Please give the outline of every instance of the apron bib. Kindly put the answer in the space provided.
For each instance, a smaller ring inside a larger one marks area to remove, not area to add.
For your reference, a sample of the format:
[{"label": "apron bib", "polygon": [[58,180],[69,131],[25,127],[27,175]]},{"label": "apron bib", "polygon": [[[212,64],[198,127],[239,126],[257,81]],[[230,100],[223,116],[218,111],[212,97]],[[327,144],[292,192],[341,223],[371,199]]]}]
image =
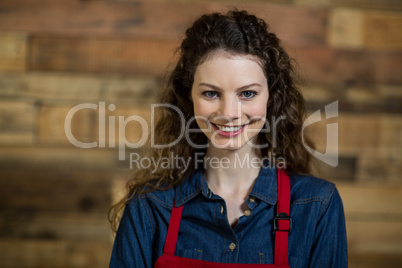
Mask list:
[{"label": "apron bib", "polygon": [[274,220],[275,241],[274,260],[274,264],[242,264],[220,263],[199,260],[181,257],[174,255],[175,251],[183,207],[183,206],[177,207],[173,206],[168,229],[166,240],[164,247],[164,252],[162,256],[158,258],[155,264],[155,268],[248,268],[279,267],[286,268],[290,268],[288,262],[288,236],[291,230],[291,219],[289,215],[290,207],[290,181],[286,172],[277,168],[278,201],[277,202],[277,214]]}]

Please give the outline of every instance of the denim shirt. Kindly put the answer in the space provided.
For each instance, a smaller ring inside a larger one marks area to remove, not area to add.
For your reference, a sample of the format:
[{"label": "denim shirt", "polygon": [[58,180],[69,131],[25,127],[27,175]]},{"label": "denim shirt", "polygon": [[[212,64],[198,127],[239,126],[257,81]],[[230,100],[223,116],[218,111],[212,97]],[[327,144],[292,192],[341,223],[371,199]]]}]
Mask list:
[{"label": "denim shirt", "polygon": [[[233,229],[228,222],[225,200],[210,190],[201,170],[196,170],[191,177],[174,189],[163,191],[156,191],[134,197],[126,207],[116,236],[110,263],[110,267],[152,267],[158,258],[162,255],[173,202],[176,195],[176,206],[184,205],[176,248],[175,255],[183,257],[223,263],[239,263],[274,264],[274,242],[273,219],[276,213],[277,191],[276,169],[262,167],[246,202],[249,211],[239,218],[237,225]],[[289,267],[316,267],[320,268],[333,267],[340,268],[347,267],[347,245],[345,223],[342,201],[334,184],[312,176],[290,174],[291,190],[291,200],[290,215],[292,219],[292,228],[289,238]]]}]

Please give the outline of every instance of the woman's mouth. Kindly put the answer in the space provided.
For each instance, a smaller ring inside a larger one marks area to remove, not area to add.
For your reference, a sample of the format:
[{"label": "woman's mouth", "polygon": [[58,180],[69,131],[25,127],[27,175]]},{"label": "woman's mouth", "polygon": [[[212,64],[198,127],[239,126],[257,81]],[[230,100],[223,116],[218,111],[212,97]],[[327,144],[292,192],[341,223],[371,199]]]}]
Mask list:
[{"label": "woman's mouth", "polygon": [[219,135],[226,137],[231,137],[236,136],[242,133],[248,124],[237,126],[231,126],[219,125],[212,123],[211,123],[214,128]]}]

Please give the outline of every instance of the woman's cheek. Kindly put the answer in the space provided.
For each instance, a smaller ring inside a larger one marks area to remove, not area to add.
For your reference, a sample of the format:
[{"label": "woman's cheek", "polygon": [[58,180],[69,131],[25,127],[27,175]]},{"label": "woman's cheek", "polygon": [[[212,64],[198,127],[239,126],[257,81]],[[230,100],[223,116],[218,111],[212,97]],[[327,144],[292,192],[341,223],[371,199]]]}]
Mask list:
[{"label": "woman's cheek", "polygon": [[266,112],[267,106],[264,104],[253,104],[249,106],[246,113],[247,114],[251,117],[264,117],[266,116]]}]

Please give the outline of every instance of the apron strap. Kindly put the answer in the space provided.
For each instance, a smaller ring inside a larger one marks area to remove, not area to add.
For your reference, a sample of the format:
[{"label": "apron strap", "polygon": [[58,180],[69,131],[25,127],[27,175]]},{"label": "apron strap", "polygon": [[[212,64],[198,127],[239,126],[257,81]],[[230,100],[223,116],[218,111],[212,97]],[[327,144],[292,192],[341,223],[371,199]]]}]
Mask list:
[{"label": "apron strap", "polygon": [[176,245],[179,229],[181,218],[183,207],[184,206],[176,207],[175,206],[175,200],[174,202],[171,215],[167,233],[166,240],[164,247],[164,254],[172,255],[173,256],[175,252]]},{"label": "apron strap", "polygon": [[[278,201],[277,202],[277,215],[274,219],[275,239],[274,261],[275,265],[288,265],[288,236],[291,230],[291,218],[289,217],[290,207],[290,182],[289,177],[286,172],[277,168]],[[164,254],[166,254],[174,256],[181,218],[183,207],[184,206],[176,207],[174,201],[166,238],[166,241],[164,247]]]},{"label": "apron strap", "polygon": [[289,215],[290,211],[290,182],[288,174],[284,171],[280,169],[277,169],[278,200],[277,203],[277,214],[274,219],[275,241],[274,261],[275,265],[288,265],[288,235],[290,234],[292,225],[291,219]]}]

